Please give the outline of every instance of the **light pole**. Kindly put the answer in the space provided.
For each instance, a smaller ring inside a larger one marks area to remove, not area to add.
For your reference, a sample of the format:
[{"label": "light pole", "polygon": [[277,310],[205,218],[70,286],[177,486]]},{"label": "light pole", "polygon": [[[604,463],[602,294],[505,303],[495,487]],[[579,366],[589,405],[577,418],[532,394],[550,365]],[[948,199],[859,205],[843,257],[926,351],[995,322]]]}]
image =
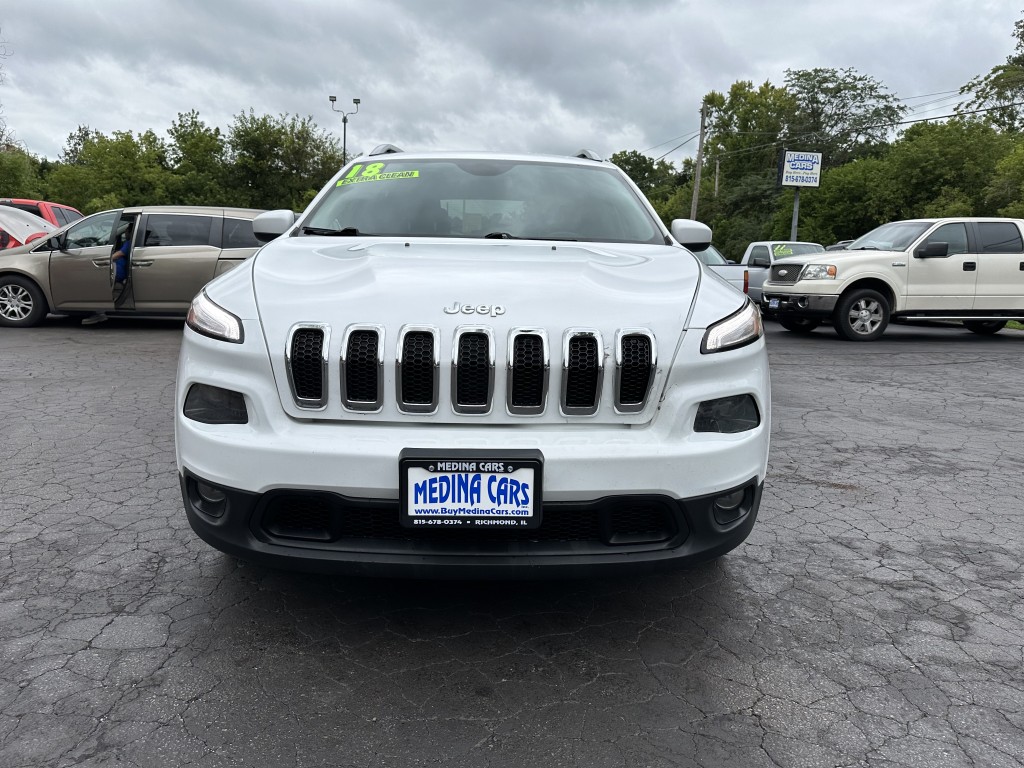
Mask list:
[{"label": "light pole", "polygon": [[359,105],[361,100],[358,98],[354,98],[353,101],[356,109],[350,112],[345,112],[336,108],[336,96],[331,95],[329,98],[333,111],[341,113],[343,116],[343,165],[347,163],[347,125],[349,115],[353,115],[358,113]]}]

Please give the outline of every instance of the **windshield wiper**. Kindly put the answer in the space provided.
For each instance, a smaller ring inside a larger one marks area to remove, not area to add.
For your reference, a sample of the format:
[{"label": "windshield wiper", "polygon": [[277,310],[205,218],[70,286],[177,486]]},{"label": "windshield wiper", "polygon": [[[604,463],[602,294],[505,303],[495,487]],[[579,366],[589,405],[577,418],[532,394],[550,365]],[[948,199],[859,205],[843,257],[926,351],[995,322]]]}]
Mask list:
[{"label": "windshield wiper", "polygon": [[507,232],[495,231],[488,234],[484,236],[484,239],[521,239]]},{"label": "windshield wiper", "polygon": [[331,229],[307,226],[303,226],[301,230],[303,234],[329,236],[358,236],[365,233],[361,233],[356,227],[347,227],[339,229]]},{"label": "windshield wiper", "polygon": [[860,247],[850,250],[879,250],[879,248],[875,246],[860,246]]}]

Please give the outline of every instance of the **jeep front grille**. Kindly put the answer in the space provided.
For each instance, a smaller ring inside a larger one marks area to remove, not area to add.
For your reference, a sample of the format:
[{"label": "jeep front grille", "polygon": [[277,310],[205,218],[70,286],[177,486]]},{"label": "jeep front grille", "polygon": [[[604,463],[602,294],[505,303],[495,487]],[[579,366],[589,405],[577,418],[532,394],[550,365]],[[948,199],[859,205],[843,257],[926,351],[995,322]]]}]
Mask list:
[{"label": "jeep front grille", "polygon": [[[326,324],[298,323],[289,332],[285,356],[287,375],[294,404],[304,410],[323,410],[340,391],[342,408],[351,412],[378,413],[384,409],[386,368],[385,328],[381,325],[355,324],[347,326],[339,348],[333,353],[340,366],[335,370],[331,364],[330,329]],[[572,328],[563,332],[558,410],[564,416],[592,416],[601,409],[603,396],[619,414],[639,413],[647,407],[656,378],[657,348],[654,334],[646,328],[622,328],[614,334],[614,384],[605,396],[604,380],[606,351],[600,331],[588,328]],[[451,340],[451,372],[447,395],[453,414],[489,414],[493,408],[498,350],[492,327],[462,326],[456,329]],[[406,325],[399,331],[394,360],[396,406],[400,411],[413,414],[433,414],[439,409],[441,330],[429,325]],[[504,355],[505,404],[507,413],[514,416],[542,415],[547,412],[550,372],[550,352],[547,332],[543,329],[522,327],[509,330]],[[339,381],[331,384],[336,371]]]},{"label": "jeep front grille", "polygon": [[286,352],[286,364],[290,385],[295,402],[300,408],[318,410],[326,406],[328,398],[327,392],[328,370],[329,327],[323,324],[302,323],[294,325],[290,332]]},{"label": "jeep front grille", "polygon": [[513,329],[509,335],[507,394],[507,408],[509,413],[515,415],[536,415],[545,412],[549,375],[549,354],[547,336],[544,330],[524,329]]},{"label": "jeep front grille", "polygon": [[586,329],[571,329],[565,333],[563,356],[562,412],[567,415],[590,415],[596,413],[599,403],[603,369],[603,346],[600,335],[597,331]]},{"label": "jeep front grille", "polygon": [[629,413],[641,411],[646,403],[653,380],[656,367],[656,353],[654,337],[650,332],[644,329],[624,329],[617,332],[615,349],[616,363],[615,407],[618,412]]},{"label": "jeep front grille", "polygon": [[384,329],[380,326],[366,326],[354,325],[347,328],[342,345],[341,370],[342,394],[342,404],[346,409],[365,412],[376,412],[382,408],[383,398]]},{"label": "jeep front grille", "polygon": [[495,359],[492,331],[488,328],[458,328],[456,332],[452,360],[452,409],[458,413],[486,414],[490,411],[493,391]]},{"label": "jeep front grille", "polygon": [[396,390],[399,410],[411,413],[432,413],[437,409],[439,368],[438,329],[426,326],[405,326],[399,335],[399,355],[396,366]]}]

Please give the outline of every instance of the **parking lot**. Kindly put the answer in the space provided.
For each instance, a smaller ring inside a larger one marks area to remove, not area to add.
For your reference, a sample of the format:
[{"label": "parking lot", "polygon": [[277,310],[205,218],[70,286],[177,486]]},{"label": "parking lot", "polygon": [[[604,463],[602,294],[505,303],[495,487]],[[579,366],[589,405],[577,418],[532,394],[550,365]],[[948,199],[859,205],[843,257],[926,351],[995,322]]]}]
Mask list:
[{"label": "parking lot", "polygon": [[768,323],[774,402],[771,463],[759,519],[748,542],[715,563],[687,571],[622,581],[539,583],[389,582],[306,576],[247,565],[211,549],[194,536],[185,520],[176,479],[171,413],[181,322],[113,320],[93,328],[53,317],[37,329],[0,331],[0,765],[5,766],[569,766],[928,766],[1024,766],[1024,410],[1024,330],[980,337],[960,329],[895,326],[874,344],[843,343],[828,329],[800,338]]}]

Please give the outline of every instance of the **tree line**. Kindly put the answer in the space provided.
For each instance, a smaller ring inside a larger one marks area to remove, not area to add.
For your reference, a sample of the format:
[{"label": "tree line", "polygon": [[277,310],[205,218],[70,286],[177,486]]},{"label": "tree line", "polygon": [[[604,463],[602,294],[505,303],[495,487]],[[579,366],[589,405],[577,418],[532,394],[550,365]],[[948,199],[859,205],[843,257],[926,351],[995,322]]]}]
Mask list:
[{"label": "tree line", "polygon": [[[858,236],[887,221],[906,218],[963,215],[1024,217],[1024,18],[1014,25],[1015,50],[1004,63],[964,85],[958,92],[966,97],[948,120],[906,121],[907,107],[878,80],[850,69],[787,70],[783,85],[737,81],[725,92],[710,91],[701,101],[706,124],[696,218],[712,226],[717,246],[736,259],[751,240],[789,239],[794,191],[776,186],[778,159],[784,149],[823,153],[821,187],[801,192],[799,238],[826,244]],[[226,131],[207,125],[195,111],[179,114],[163,139],[152,131],[103,134],[82,125],[70,135],[57,161],[40,158],[11,142],[0,141],[0,196],[50,199],[75,206],[85,213],[140,204],[189,204],[301,210],[344,161],[338,142],[307,117],[256,115],[252,110],[236,115]],[[696,174],[695,159],[687,158],[679,165],[630,149],[610,157],[637,183],[665,222],[690,216]]]},{"label": "tree line", "polygon": [[[958,89],[964,99],[948,120],[906,121],[907,107],[879,81],[850,69],[787,70],[783,86],[738,81],[725,93],[711,92],[702,99],[707,121],[696,218],[713,227],[715,243],[729,257],[737,259],[751,240],[790,238],[794,190],[777,186],[777,166],[783,149],[823,153],[820,188],[803,190],[800,199],[799,238],[825,244],[860,236],[882,223],[905,218],[955,216],[1003,216],[1024,218],[1024,18],[1014,25],[1015,50],[1004,62]],[[634,151],[624,151],[610,158],[635,180],[664,220],[690,217],[696,171],[692,158],[678,166]]]},{"label": "tree line", "polygon": [[40,158],[14,145],[0,152],[0,196],[55,200],[75,207],[85,213],[134,205],[215,205],[266,209],[287,208],[301,211],[343,163],[340,143],[317,126],[310,117],[257,115],[252,111],[236,115],[226,132],[206,124],[195,110],[177,115],[164,139],[151,130],[141,133],[117,130],[108,136],[82,125],[70,135],[57,161]]}]

